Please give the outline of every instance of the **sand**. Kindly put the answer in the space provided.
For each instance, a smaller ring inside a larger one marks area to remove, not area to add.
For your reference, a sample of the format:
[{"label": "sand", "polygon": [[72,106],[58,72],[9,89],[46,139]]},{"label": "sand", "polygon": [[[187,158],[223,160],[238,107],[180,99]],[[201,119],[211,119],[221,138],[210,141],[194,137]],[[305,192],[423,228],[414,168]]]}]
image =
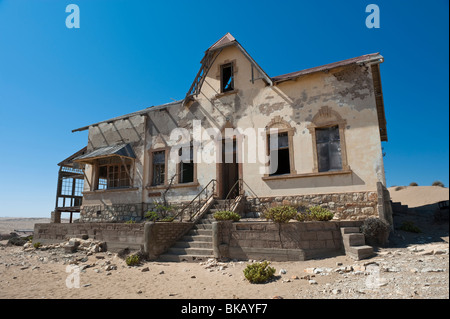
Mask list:
[{"label": "sand", "polygon": [[[345,256],[297,262],[271,262],[276,271],[276,277],[271,282],[263,284],[251,284],[244,278],[243,269],[254,261],[230,261],[222,263],[212,260],[208,263],[179,263],[143,262],[138,266],[130,267],[113,252],[101,252],[87,256],[85,251],[67,255],[61,247],[46,250],[5,245],[6,241],[1,242],[0,251],[0,298],[13,299],[22,298],[31,299],[186,299],[271,299],[276,296],[286,299],[414,299],[449,298],[449,262],[448,223],[437,225],[429,217],[422,217],[416,220],[425,232],[415,234],[397,230],[390,240],[389,247],[378,249],[375,257],[357,262]],[[448,189],[415,187],[412,191],[409,187],[403,191],[391,192],[395,202],[401,194],[402,202],[409,205],[427,205],[430,201],[448,199]],[[0,224],[7,222],[10,228],[31,227],[23,220],[18,220],[17,225],[10,219],[2,218]],[[411,216],[406,215],[393,216],[396,224]],[[72,279],[79,278],[79,285]],[[279,273],[283,268],[286,273]]]},{"label": "sand", "polygon": [[434,204],[440,201],[449,200],[449,188],[447,188],[436,186],[404,186],[404,188],[396,191],[396,187],[392,187],[388,188],[391,198],[393,202],[400,202],[405,205],[407,205],[411,208],[418,208],[427,205]]}]

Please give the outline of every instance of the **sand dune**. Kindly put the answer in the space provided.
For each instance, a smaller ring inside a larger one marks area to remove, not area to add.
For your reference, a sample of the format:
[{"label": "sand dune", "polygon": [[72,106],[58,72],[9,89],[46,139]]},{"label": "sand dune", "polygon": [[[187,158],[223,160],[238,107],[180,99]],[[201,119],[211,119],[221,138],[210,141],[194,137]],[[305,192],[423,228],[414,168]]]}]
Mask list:
[{"label": "sand dune", "polygon": [[419,207],[427,205],[434,204],[440,201],[449,200],[449,188],[447,188],[436,186],[406,186],[399,190],[394,190],[398,187],[392,187],[388,188],[391,198],[393,202],[400,202],[404,205],[408,205],[410,208]]}]

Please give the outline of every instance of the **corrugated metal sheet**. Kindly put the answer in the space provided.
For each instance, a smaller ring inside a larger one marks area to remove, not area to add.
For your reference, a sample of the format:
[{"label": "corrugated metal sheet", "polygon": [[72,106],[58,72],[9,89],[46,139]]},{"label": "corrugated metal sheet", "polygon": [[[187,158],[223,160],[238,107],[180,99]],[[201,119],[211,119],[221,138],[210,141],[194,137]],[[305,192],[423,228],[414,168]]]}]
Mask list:
[{"label": "corrugated metal sheet", "polygon": [[95,158],[111,156],[121,156],[131,158],[136,158],[135,154],[130,144],[120,144],[118,145],[108,146],[99,148],[88,153],[77,157],[73,159],[73,161],[84,162]]},{"label": "corrugated metal sheet", "polygon": [[374,54],[369,54],[353,58],[332,63],[320,66],[299,71],[277,76],[272,77],[273,82],[275,83],[294,79],[301,76],[321,71],[331,70],[330,69],[357,63],[369,62],[373,62],[384,58],[378,53],[372,53]]}]

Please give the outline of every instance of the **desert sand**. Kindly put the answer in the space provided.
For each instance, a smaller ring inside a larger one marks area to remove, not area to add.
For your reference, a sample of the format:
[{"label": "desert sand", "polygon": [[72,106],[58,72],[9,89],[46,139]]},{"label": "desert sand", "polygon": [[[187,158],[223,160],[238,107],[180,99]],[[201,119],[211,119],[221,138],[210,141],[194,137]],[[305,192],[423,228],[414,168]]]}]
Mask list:
[{"label": "desert sand", "polygon": [[428,205],[434,204],[440,201],[449,200],[449,188],[446,188],[438,186],[406,186],[396,191],[396,187],[391,187],[388,189],[390,193],[391,198],[393,202],[402,202],[402,204],[407,205],[411,208],[419,208],[423,206]]},{"label": "desert sand", "polygon": [[[5,246],[5,240],[0,247],[0,298],[15,299],[19,298],[32,299],[141,299],[271,299],[276,296],[285,299],[412,299],[449,298],[449,259],[448,224],[436,224],[427,214],[415,220],[424,231],[418,234],[408,233],[397,229],[392,237],[388,247],[378,249],[374,257],[360,261],[355,261],[345,256],[297,262],[272,262],[271,266],[276,269],[276,279],[264,284],[251,284],[244,278],[243,271],[246,266],[254,261],[233,261],[221,262],[213,260],[201,263],[182,263],[143,262],[139,265],[130,267],[115,253],[101,252],[88,255],[82,250],[69,255],[62,248],[44,249],[26,248],[15,246]],[[434,193],[435,189],[425,188],[423,196],[413,195],[409,202],[401,200],[405,205],[429,205],[428,192]],[[396,224],[412,216],[398,215],[393,217]],[[403,193],[391,191],[394,201],[398,201],[396,196]],[[432,200],[444,200],[440,193]],[[423,188],[414,188],[415,193]],[[8,219],[10,225],[15,223]],[[448,187],[446,195],[448,200]]]}]

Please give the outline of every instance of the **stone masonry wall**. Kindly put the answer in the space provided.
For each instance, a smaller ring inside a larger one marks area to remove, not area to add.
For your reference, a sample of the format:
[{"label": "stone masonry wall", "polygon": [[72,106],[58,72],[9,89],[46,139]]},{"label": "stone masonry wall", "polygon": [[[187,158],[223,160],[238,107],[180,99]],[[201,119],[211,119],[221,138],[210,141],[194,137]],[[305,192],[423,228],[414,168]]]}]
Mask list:
[{"label": "stone masonry wall", "polygon": [[143,246],[144,228],[144,224],[142,223],[131,224],[119,223],[49,223],[47,224],[35,224],[33,239],[33,242],[39,242],[43,244],[58,243],[70,238],[77,237],[79,238],[86,235],[90,238],[106,242],[107,249],[111,251],[127,248],[138,250]]},{"label": "stone masonry wall", "polygon": [[311,258],[327,256],[335,254],[343,254],[343,245],[340,227],[358,227],[363,223],[360,221],[330,221],[326,222],[292,222],[280,225],[272,222],[240,222],[236,223],[226,222],[218,222],[218,249],[221,257],[235,259],[265,259],[282,261],[291,260],[306,260]]},{"label": "stone masonry wall", "polygon": [[[82,207],[79,222],[123,222],[131,220],[133,221],[140,222],[144,220],[145,213],[155,209],[158,203],[154,202],[155,203],[145,203],[123,204],[101,205],[91,205]],[[184,202],[170,204],[178,210],[179,210],[187,203],[185,202]]]},{"label": "stone masonry wall", "polygon": [[333,212],[335,220],[363,220],[369,217],[378,217],[377,205],[378,201],[377,200],[378,196],[376,191],[366,191],[362,192],[339,193],[325,194],[319,194],[288,196],[267,197],[255,198],[247,198],[247,205],[246,210],[250,215],[254,212],[261,212],[261,205],[265,205],[267,207],[272,207],[282,205],[290,205],[294,206],[303,205],[310,207],[311,206],[321,206],[326,208]]},{"label": "stone masonry wall", "polygon": [[194,226],[194,223],[190,222],[149,222],[145,224],[144,247],[144,251],[148,254],[149,258],[154,259],[158,256],[166,251],[182,236]]}]

